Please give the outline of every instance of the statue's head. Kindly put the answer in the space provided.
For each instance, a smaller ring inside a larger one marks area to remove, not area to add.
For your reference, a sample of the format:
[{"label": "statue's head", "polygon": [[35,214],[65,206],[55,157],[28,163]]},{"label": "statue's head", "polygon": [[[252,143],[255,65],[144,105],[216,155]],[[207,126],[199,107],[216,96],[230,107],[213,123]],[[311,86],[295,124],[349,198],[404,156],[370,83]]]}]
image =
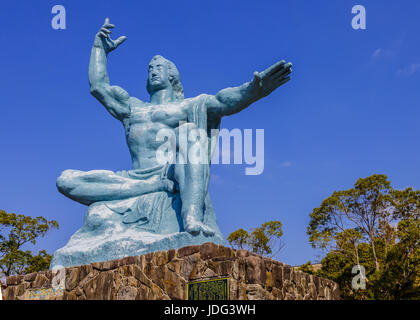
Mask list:
[{"label": "statue's head", "polygon": [[170,86],[172,87],[176,100],[181,100],[184,98],[183,87],[181,83],[180,78],[179,72],[177,68],[174,63],[170,61],[159,55],[155,55],[151,60],[149,64],[148,73],[147,86],[147,90],[150,94],[157,91],[168,88]]}]

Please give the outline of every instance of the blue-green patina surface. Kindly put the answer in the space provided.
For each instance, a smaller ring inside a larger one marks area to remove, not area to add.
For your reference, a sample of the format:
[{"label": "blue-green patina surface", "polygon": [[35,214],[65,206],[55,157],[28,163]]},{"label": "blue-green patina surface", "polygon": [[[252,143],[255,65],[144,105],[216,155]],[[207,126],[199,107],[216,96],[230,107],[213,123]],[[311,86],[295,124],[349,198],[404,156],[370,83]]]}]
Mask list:
[{"label": "blue-green patina surface", "polygon": [[[238,87],[223,89],[215,95],[203,94],[193,98],[184,98],[183,89],[176,65],[159,55],[152,58],[148,70],[147,89],[150,95],[150,102],[144,102],[132,96],[119,86],[111,85],[107,72],[107,55],[125,41],[125,36],[112,40],[109,35],[114,26],[107,20],[95,37],[90,59],[89,70],[90,91],[104,106],[110,114],[121,122],[125,130],[127,143],[132,159],[132,170],[117,172],[102,170],[87,171],[65,170],[57,180],[57,189],[66,196],[88,206],[83,225],[71,238],[65,246],[55,252],[50,268],[79,265],[114,259],[208,242],[223,244],[224,239],[218,227],[215,214],[208,192],[210,161],[218,135],[210,135],[210,131],[218,130],[222,117],[237,113],[283,84],[290,80],[291,64],[280,61],[261,73],[255,71],[253,80]],[[177,158],[187,158],[187,150],[197,144],[205,148],[209,164],[182,162],[161,164],[155,155],[163,142],[155,137],[161,129],[173,130],[178,138],[182,130],[190,131],[200,129],[207,133],[205,140],[187,141],[186,147],[176,142]]]}]

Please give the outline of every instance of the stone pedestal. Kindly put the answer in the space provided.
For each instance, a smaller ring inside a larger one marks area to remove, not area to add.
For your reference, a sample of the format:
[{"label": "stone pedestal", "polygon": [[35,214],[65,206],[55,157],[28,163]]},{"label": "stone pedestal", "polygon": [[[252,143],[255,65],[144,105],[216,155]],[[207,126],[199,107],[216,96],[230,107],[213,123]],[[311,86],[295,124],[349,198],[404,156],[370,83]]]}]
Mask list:
[{"label": "stone pedestal", "polygon": [[244,250],[236,250],[211,243],[184,247],[177,250],[160,251],[143,255],[67,268],[60,274],[63,281],[62,290],[52,289],[57,287],[57,276],[51,271],[30,274],[22,276],[14,276],[6,278],[8,286],[3,293],[4,299],[62,299],[66,300],[75,299],[83,300],[88,299],[179,299],[183,300],[187,299],[187,284],[194,281],[221,278],[229,278],[229,296],[231,300],[274,300],[278,299],[291,300],[303,299],[308,300],[331,300],[340,299],[340,291],[338,286],[335,282],[298,271],[289,266],[277,261],[254,254]]}]

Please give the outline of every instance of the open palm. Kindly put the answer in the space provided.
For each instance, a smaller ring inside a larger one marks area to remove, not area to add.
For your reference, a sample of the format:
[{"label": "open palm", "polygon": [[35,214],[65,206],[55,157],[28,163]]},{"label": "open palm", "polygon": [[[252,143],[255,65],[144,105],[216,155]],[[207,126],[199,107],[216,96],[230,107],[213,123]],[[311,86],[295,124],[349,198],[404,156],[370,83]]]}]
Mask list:
[{"label": "open palm", "polygon": [[266,96],[280,86],[291,80],[289,75],[292,71],[292,63],[287,63],[283,60],[271,66],[262,72],[254,72],[254,78],[252,82],[258,92],[262,97]]},{"label": "open palm", "polygon": [[115,40],[111,40],[110,35],[113,31],[109,30],[115,27],[115,25],[109,23],[109,18],[106,18],[104,24],[96,35],[97,39],[101,39],[102,40],[102,44],[106,53],[108,53],[114,50],[115,49],[122,43],[126,40],[126,36],[122,36]]}]

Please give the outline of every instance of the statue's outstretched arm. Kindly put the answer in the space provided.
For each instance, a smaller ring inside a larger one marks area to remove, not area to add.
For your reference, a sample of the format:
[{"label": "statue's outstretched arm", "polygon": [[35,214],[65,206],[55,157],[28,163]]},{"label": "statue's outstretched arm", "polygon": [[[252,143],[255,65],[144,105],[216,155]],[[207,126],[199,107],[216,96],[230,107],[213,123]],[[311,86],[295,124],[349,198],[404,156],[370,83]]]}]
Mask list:
[{"label": "statue's outstretched arm", "polygon": [[91,53],[89,68],[89,74],[90,90],[93,96],[97,98],[116,119],[122,119],[129,114],[129,95],[126,91],[119,87],[110,85],[107,69],[107,54],[115,49],[127,39],[124,35],[116,40],[112,40],[109,36],[111,28],[114,28],[114,25],[110,24],[107,17],[100,31],[96,34]]},{"label": "statue's outstretched arm", "polygon": [[255,71],[253,81],[246,83],[239,87],[227,88],[220,91],[214,96],[207,100],[207,109],[209,114],[218,117],[229,115],[239,112],[254,102],[268,95],[277,88],[290,80],[290,76],[292,64],[291,63],[287,63],[283,60],[273,65],[261,73]]}]

